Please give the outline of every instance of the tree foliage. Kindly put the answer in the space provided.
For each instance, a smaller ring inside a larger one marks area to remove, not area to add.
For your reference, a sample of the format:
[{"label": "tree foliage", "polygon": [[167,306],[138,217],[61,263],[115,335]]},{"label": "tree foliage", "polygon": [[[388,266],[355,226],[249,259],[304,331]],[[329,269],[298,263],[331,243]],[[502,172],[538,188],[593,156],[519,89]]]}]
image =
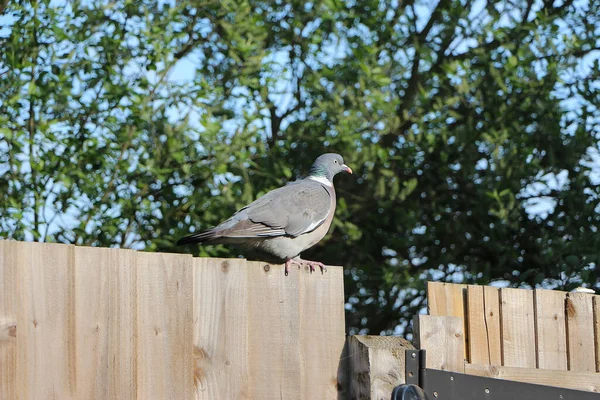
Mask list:
[{"label": "tree foliage", "polygon": [[189,251],[212,256],[236,256],[238,251],[222,247],[175,249],[172,243],[187,232],[212,226],[257,196],[305,172],[319,153],[340,151],[357,176],[337,178],[338,211],[327,240],[304,256],[346,267],[347,320],[351,331],[389,332],[402,328],[423,305],[425,280],[560,287],[567,290],[584,283],[598,286],[600,203],[598,138],[600,134],[598,42],[600,3],[591,1],[553,1],[493,2],[467,0],[409,1],[386,0],[298,2],[236,1],[163,2],[118,0],[94,2],[41,0],[36,2],[0,2],[0,236],[9,238],[146,249],[152,251]]}]

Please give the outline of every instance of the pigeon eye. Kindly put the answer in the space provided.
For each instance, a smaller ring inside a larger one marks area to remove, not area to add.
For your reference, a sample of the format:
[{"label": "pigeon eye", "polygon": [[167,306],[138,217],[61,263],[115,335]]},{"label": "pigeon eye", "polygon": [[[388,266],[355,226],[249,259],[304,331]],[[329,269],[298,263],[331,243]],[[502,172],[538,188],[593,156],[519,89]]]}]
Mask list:
[{"label": "pigeon eye", "polygon": [[333,162],[337,164],[339,162],[337,160],[333,160],[335,161]]}]

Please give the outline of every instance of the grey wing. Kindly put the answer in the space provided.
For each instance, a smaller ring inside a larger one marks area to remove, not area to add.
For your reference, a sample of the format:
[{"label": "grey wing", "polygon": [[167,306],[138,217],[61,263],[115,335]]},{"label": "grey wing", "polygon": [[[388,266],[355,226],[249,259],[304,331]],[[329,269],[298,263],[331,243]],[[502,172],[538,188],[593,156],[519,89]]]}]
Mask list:
[{"label": "grey wing", "polygon": [[274,229],[283,229],[286,235],[297,236],[314,230],[326,220],[331,211],[331,195],[320,183],[303,181],[296,184],[289,185],[271,192],[264,196],[262,202],[246,210],[249,219],[255,223],[266,225]]},{"label": "grey wing", "polygon": [[228,220],[217,227],[220,235],[227,237],[271,237],[289,235],[295,237],[315,229],[325,221],[331,210],[331,196],[325,187],[316,182],[301,181],[269,192],[249,205],[239,210]]}]

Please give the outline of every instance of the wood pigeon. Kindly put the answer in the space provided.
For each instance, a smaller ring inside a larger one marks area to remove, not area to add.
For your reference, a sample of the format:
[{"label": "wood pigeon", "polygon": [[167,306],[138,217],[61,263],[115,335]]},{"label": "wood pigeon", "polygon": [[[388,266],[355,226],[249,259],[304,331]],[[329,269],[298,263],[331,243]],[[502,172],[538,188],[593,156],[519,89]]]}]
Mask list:
[{"label": "wood pigeon", "polygon": [[240,209],[228,219],[217,226],[180,239],[176,244],[183,245],[196,243],[217,244],[233,244],[255,249],[281,262],[285,262],[285,270],[286,276],[291,265],[308,265],[312,273],[317,265],[323,273],[324,263],[300,259],[301,252],[315,245],[326,235],[334,216],[336,205],[336,196],[333,184],[333,177],[341,171],[352,173],[351,168],[344,164],[343,158],[339,154],[327,153],[318,157],[311,167],[308,177],[288,184],[283,187],[270,191],[250,204]]}]

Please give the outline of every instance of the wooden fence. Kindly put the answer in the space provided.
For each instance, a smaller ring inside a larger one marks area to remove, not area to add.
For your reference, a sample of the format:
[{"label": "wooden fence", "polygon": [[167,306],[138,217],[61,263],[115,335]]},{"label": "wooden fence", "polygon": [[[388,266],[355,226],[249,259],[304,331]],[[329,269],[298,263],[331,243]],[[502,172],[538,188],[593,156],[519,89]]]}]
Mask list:
[{"label": "wooden fence", "polygon": [[[293,268],[286,278],[282,266],[236,259],[194,258],[188,255],[153,253],[65,245],[0,241],[0,399],[304,399],[389,399],[392,388],[404,382],[404,351],[413,345],[399,337],[356,336],[345,339],[343,277],[342,267],[329,267],[323,275]],[[591,391],[600,391],[600,295],[540,290],[500,289],[492,287],[429,283],[427,290],[429,315],[414,316],[416,346],[427,350],[427,367],[437,369]]]},{"label": "wooden fence", "polygon": [[268,399],[332,399],[338,396],[338,371],[345,340],[343,280],[342,267],[329,267],[323,275],[293,268],[286,278],[282,266],[242,260],[194,258],[188,255],[152,253],[65,245],[0,241],[0,399]]},{"label": "wooden fence", "polygon": [[532,290],[463,285],[428,282],[427,293],[429,315],[419,315],[414,318],[415,336],[418,347],[427,350],[427,367],[432,368],[483,376],[583,390],[600,391],[600,296],[583,293],[570,293],[539,289]]}]

